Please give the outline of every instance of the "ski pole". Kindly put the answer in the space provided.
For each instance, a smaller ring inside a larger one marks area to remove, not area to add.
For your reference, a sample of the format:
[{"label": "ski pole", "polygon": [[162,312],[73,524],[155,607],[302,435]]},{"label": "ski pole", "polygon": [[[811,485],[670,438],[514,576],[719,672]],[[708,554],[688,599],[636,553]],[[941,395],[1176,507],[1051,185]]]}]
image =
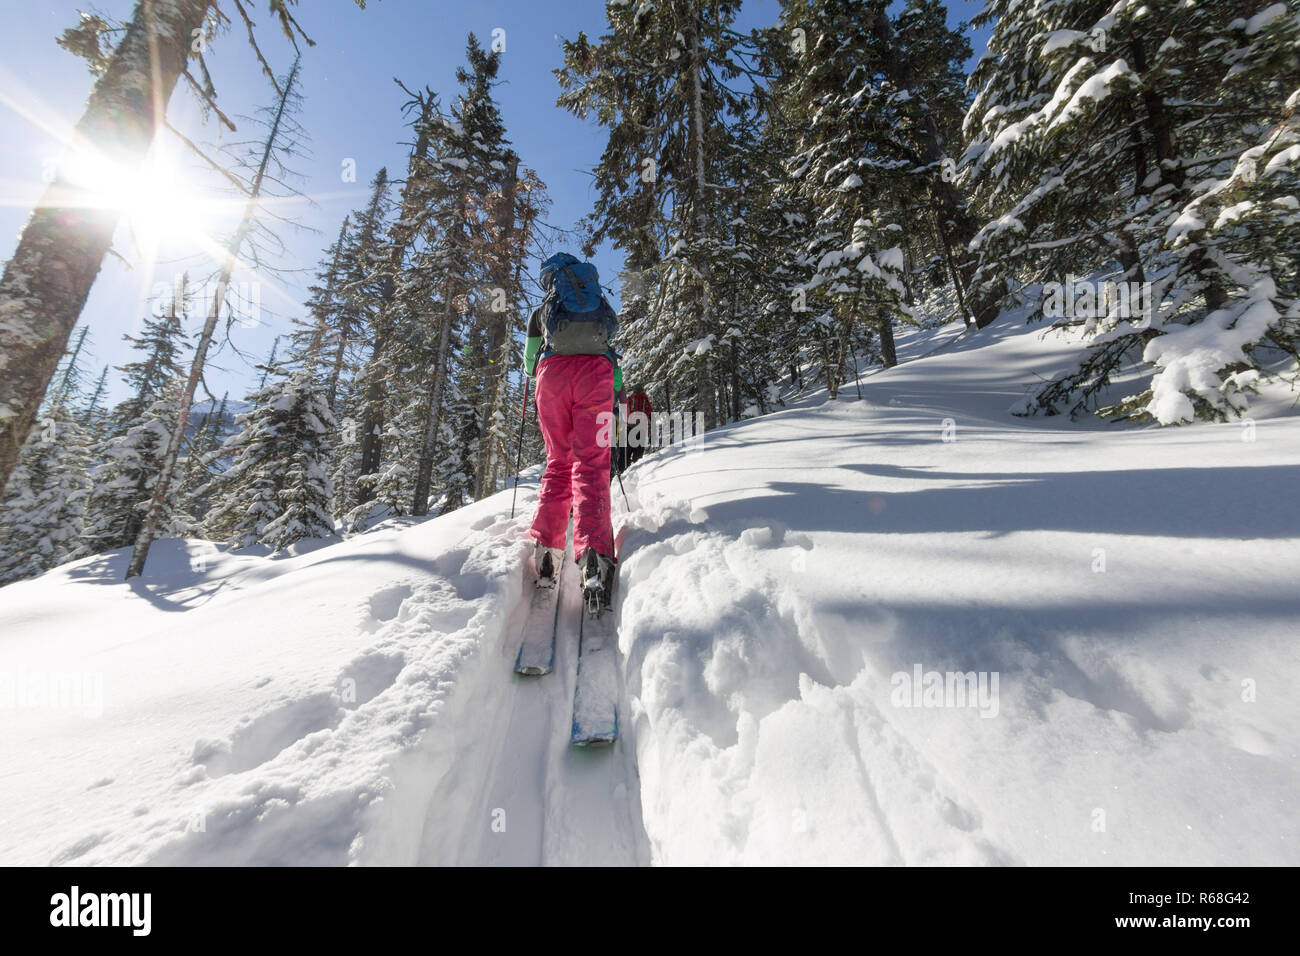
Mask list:
[{"label": "ski pole", "polygon": [[523,402],[517,459],[516,478],[512,500],[511,520],[515,515],[518,486],[520,477],[522,458],[522,448],[527,415],[527,405],[531,378],[526,375],[526,380]]},{"label": "ski pole", "polygon": [[622,493],[625,500],[625,507],[630,513],[630,506],[622,480],[621,476],[621,472],[616,472],[616,476]]}]

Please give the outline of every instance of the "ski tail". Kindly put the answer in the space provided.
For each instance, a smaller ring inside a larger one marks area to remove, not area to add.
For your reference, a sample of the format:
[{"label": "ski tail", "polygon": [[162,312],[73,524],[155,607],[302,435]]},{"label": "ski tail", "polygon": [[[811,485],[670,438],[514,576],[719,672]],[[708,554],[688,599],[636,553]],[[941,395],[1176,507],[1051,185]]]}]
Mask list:
[{"label": "ski tail", "polygon": [[[609,591],[603,591],[599,596],[601,606],[596,613],[589,613],[587,606],[580,612],[579,629],[579,654],[571,732],[571,744],[583,747],[612,745],[619,737],[617,650],[617,634],[609,604]],[[584,600],[588,597],[584,588]]]},{"label": "ski tail", "polygon": [[557,633],[559,621],[561,583],[567,561],[567,555],[562,555],[555,571],[555,587],[534,587],[514,668],[516,673],[527,676],[541,676],[551,673],[554,667]]}]

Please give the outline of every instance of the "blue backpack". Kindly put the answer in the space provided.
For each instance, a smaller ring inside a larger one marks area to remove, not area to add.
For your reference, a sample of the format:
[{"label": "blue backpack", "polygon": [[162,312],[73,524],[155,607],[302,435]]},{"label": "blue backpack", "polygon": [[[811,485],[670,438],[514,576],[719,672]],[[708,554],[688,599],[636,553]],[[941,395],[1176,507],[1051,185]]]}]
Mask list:
[{"label": "blue backpack", "polygon": [[542,322],[544,337],[543,348],[550,353],[562,355],[605,354],[611,350],[610,342],[617,333],[619,324],[617,316],[602,294],[597,271],[592,263],[583,262],[568,253],[557,253],[542,263],[540,277],[548,293],[543,303]]}]

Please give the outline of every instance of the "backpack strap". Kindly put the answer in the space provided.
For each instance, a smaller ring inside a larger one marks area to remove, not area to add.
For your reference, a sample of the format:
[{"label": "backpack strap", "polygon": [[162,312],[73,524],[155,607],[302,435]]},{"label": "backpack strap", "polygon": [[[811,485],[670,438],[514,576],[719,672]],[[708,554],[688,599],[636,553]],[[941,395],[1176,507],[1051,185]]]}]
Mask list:
[{"label": "backpack strap", "polygon": [[579,311],[589,311],[586,307],[586,297],[583,293],[582,284],[577,278],[572,268],[572,264],[567,264],[562,267],[562,271],[568,276],[571,286],[578,298],[580,304],[583,308]]},{"label": "backpack strap", "polygon": [[552,312],[559,302],[559,296],[552,282],[539,308],[538,316],[540,328],[542,335],[542,346],[537,362],[554,354],[554,349],[550,340],[549,321]]}]

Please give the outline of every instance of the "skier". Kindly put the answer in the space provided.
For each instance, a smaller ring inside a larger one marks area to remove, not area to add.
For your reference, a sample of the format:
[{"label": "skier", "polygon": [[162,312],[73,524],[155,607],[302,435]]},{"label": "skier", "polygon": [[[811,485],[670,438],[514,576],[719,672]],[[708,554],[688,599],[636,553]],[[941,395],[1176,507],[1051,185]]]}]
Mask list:
[{"label": "skier", "polygon": [[626,411],[626,428],[627,442],[625,454],[626,467],[635,463],[644,455],[650,440],[650,421],[653,409],[647,394],[638,386],[633,388],[627,400]]},{"label": "skier", "polygon": [[539,586],[554,587],[565,544],[571,507],[574,519],[574,554],[578,557],[587,607],[596,612],[608,606],[614,577],[615,560],[610,509],[610,442],[600,440],[600,420],[610,407],[612,396],[621,389],[622,374],[611,342],[619,327],[615,313],[603,297],[595,267],[567,253],[557,253],[542,263],[540,278],[547,295],[530,318],[525,351],[525,371],[536,378],[536,406],[548,456],[531,533],[535,540],[534,562]]}]

